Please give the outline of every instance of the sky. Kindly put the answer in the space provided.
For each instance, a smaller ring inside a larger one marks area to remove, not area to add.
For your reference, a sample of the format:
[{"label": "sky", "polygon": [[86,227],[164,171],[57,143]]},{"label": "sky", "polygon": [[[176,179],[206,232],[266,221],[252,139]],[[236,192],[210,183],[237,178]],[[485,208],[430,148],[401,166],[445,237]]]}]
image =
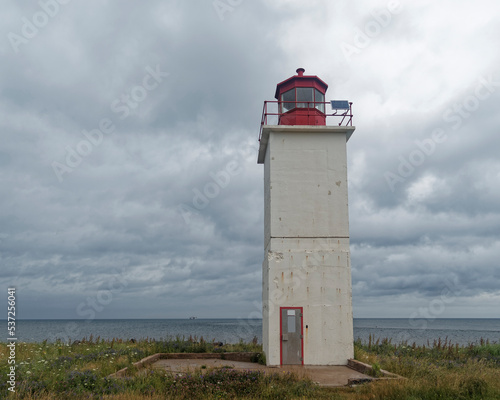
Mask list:
[{"label": "sky", "polygon": [[257,163],[259,125],[264,100],[274,100],[276,84],[294,75],[299,66],[329,84],[326,98],[352,100],[356,130],[347,145],[353,302],[354,318],[392,317],[431,321],[437,318],[499,318],[500,290],[500,70],[500,4],[494,0],[456,0],[405,2],[378,0],[329,1],[325,0],[213,0],[86,1],[68,0],[8,1],[3,4],[0,31],[0,289],[7,303],[7,288],[16,287],[17,319],[172,318],[254,318],[260,316],[263,245],[263,166]]}]

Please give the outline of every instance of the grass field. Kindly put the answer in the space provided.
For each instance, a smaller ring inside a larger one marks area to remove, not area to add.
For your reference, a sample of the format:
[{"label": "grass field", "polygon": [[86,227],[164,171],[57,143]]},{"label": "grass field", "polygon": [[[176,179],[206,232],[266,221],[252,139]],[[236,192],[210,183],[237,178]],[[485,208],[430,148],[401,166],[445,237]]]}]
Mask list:
[{"label": "grass field", "polygon": [[261,352],[261,347],[255,341],[251,343],[227,344],[222,347],[193,338],[178,338],[164,341],[142,340],[134,343],[117,340],[108,341],[90,338],[73,343],[18,343],[16,347],[16,393],[9,393],[7,381],[8,365],[6,361],[9,351],[5,343],[0,344],[1,372],[3,378],[0,382],[0,398],[19,399],[111,399],[115,400],[144,399],[333,399],[427,400],[500,399],[500,344],[482,343],[478,345],[460,346],[440,340],[426,346],[402,344],[394,345],[387,340],[355,342],[355,358],[371,365],[377,370],[381,368],[408,378],[404,380],[385,380],[352,388],[330,389],[317,387],[313,382],[302,380],[291,374],[285,373],[266,375],[260,372],[244,372],[226,368],[207,371],[202,375],[201,370],[180,376],[168,375],[163,371],[148,370],[140,374],[135,374],[119,379],[107,378],[108,375],[154,353],[203,352]]}]

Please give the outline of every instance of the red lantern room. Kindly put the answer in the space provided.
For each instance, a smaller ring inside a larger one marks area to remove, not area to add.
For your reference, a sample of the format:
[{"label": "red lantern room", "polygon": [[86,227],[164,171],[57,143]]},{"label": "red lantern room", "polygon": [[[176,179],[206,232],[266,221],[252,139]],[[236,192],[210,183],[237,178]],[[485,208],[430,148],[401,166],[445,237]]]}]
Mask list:
[{"label": "red lantern room", "polygon": [[279,125],[326,125],[325,102],[325,94],[328,87],[326,83],[316,76],[308,76],[304,75],[305,69],[299,68],[296,75],[282,82],[277,85],[275,97],[279,103]]}]

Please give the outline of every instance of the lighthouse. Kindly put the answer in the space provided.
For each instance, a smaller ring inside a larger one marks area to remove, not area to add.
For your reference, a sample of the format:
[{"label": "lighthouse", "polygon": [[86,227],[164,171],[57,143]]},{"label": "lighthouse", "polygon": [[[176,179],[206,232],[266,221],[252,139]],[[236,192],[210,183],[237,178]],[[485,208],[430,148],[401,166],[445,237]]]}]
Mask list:
[{"label": "lighthouse", "polygon": [[352,104],[347,101],[324,102],[328,85],[317,76],[305,75],[305,69],[299,68],[296,75],[277,84],[275,101],[265,101],[262,115],[258,159],[258,164],[264,164],[264,240],[263,283],[263,348],[268,365],[345,365],[353,355],[353,327],[351,275],[349,241],[347,170],[346,144],[355,129],[352,125]]}]

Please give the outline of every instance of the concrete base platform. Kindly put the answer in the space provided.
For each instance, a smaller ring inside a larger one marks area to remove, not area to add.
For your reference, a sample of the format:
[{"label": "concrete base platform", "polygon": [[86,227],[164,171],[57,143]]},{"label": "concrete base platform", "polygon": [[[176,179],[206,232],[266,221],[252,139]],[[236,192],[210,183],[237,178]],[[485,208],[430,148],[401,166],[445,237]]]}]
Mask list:
[{"label": "concrete base platform", "polygon": [[233,361],[218,359],[160,359],[152,364],[152,368],[162,369],[172,373],[183,373],[199,369],[203,372],[202,367],[211,368],[217,368],[228,367],[239,370],[254,370],[263,371],[267,373],[292,372],[296,374],[299,378],[308,378],[319,385],[325,387],[334,387],[345,386],[352,383],[370,381],[374,379],[373,377],[366,375],[346,366],[300,366],[290,365],[275,367],[270,367],[250,362]]}]

